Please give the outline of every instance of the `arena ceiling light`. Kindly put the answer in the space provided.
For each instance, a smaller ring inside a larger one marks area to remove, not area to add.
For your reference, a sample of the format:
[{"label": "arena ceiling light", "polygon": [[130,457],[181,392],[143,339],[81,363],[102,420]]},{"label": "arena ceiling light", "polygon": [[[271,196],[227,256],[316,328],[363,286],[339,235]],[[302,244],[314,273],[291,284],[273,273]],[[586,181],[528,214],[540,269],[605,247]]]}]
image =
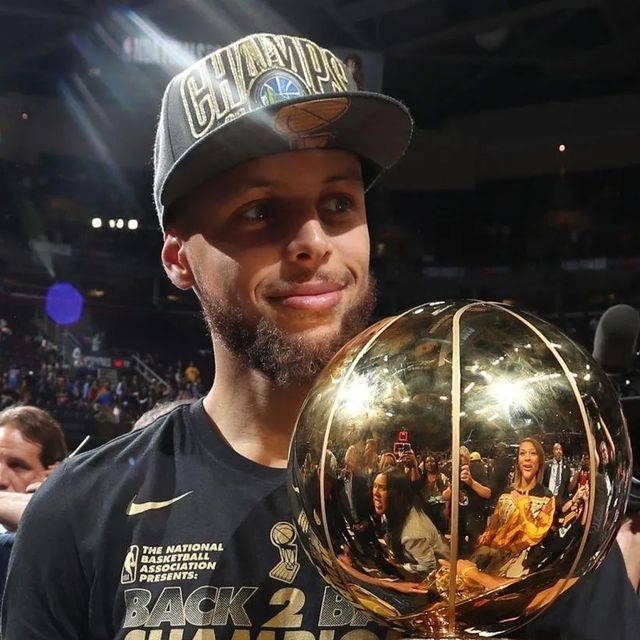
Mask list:
[{"label": "arena ceiling light", "polygon": [[127,226],[129,230],[137,230],[139,226],[138,220],[136,219],[131,219],[127,221]]},{"label": "arena ceiling light", "polygon": [[102,227],[102,219],[98,217],[96,217],[91,220],[91,225],[94,229],[98,229]]},{"label": "arena ceiling light", "polygon": [[119,229],[123,229],[124,227],[124,220],[122,219],[117,219],[116,224],[116,228]]}]

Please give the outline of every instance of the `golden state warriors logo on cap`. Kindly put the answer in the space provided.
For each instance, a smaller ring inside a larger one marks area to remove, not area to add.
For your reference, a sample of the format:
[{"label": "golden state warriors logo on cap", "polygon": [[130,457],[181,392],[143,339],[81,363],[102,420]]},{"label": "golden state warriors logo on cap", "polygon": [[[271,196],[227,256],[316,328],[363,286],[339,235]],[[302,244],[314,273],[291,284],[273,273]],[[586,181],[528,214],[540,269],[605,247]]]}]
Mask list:
[{"label": "golden state warriors logo on cap", "polygon": [[291,100],[307,95],[308,92],[299,78],[296,77],[291,73],[284,70],[273,70],[260,77],[255,81],[253,89],[253,98],[256,103],[261,106],[268,106],[279,102]]}]

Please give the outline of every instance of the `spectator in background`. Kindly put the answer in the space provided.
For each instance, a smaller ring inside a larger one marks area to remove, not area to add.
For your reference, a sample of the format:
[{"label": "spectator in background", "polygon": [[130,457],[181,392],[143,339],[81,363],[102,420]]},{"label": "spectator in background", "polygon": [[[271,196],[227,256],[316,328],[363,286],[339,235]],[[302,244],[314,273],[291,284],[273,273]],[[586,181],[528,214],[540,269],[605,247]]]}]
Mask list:
[{"label": "spectator in background", "polygon": [[551,492],[553,496],[558,497],[560,504],[569,498],[569,484],[571,477],[571,472],[569,464],[564,458],[562,445],[557,441],[553,447],[553,459],[545,465],[543,483]]},{"label": "spectator in background", "polygon": [[11,389],[16,391],[20,389],[21,381],[22,377],[20,368],[14,365],[9,368],[7,379],[7,387]]},{"label": "spectator in background", "polygon": [[330,472],[337,476],[338,470],[338,464],[337,459],[333,451],[333,444],[332,440],[328,440],[327,445],[326,456],[326,460],[325,464]]},{"label": "spectator in background", "polygon": [[422,500],[424,510],[440,532],[444,532],[448,530],[448,525],[444,507],[446,503],[442,493],[451,485],[448,477],[440,470],[438,458],[432,453],[428,452],[425,456],[424,461],[424,476],[414,483],[414,487]]},{"label": "spectator in background", "polygon": [[[460,446],[460,484],[459,506],[460,520],[459,539],[462,551],[471,552],[476,546],[476,542],[485,529],[487,522],[487,509],[491,495],[491,491],[484,466],[480,460],[471,461],[471,454],[467,446]],[[450,502],[451,498],[451,487],[447,487],[442,494],[443,499]]]},{"label": "spectator in background", "polygon": [[[58,465],[67,454],[67,450],[62,430],[58,422],[46,412],[33,406],[14,406],[0,412],[0,496],[3,492],[26,493],[28,488],[41,483]],[[15,528],[18,521],[6,520],[0,508],[0,521],[6,528]]]},{"label": "spectator in background", "polygon": [[4,533],[0,534],[0,591],[4,588],[4,584],[14,537],[24,511],[34,492],[57,466],[67,454],[67,450],[61,426],[47,413],[33,406],[14,406],[0,412],[0,524]]},{"label": "spectator in background", "polygon": [[439,464],[437,458],[431,453],[427,453],[424,460],[425,471],[423,480],[420,481],[419,491],[426,503],[432,500],[440,500],[444,491],[450,484],[449,480],[445,474],[439,468]]},{"label": "spectator in background", "polygon": [[0,355],[3,355],[5,352],[5,346],[12,334],[12,332],[8,325],[7,321],[4,318],[0,318]]},{"label": "spectator in background", "polygon": [[182,385],[184,379],[183,370],[183,365],[181,361],[178,361],[173,378],[174,382],[178,385]]},{"label": "spectator in background", "polygon": [[447,558],[449,554],[448,548],[434,525],[415,500],[408,476],[399,468],[391,468],[377,475],[374,481],[372,493],[373,507],[377,516],[385,518],[387,527],[386,542],[392,553],[392,559],[404,579],[408,581],[419,582],[437,567],[437,558]]},{"label": "spectator in background", "polygon": [[197,383],[200,379],[200,371],[195,365],[193,361],[190,361],[189,364],[185,370],[184,375],[188,383],[193,384]]},{"label": "spectator in background", "polygon": [[338,498],[341,505],[342,513],[346,514],[351,526],[356,527],[367,522],[371,514],[371,508],[370,490],[367,477],[362,472],[362,461],[358,453],[356,445],[350,445],[344,454],[344,468],[337,486]]},{"label": "spectator in background", "polygon": [[379,463],[378,468],[378,472],[384,472],[387,468],[396,466],[396,457],[394,453],[387,451],[381,454]]},{"label": "spectator in background", "polygon": [[368,438],[365,443],[364,452],[363,456],[364,460],[363,474],[367,477],[373,479],[372,476],[377,473],[378,467],[378,444],[376,439],[372,438]]},{"label": "spectator in background", "polygon": [[116,388],[116,396],[119,401],[123,401],[128,394],[128,389],[126,381],[122,376],[118,382]]},{"label": "spectator in background", "polygon": [[9,327],[8,323],[5,318],[0,318],[0,342],[5,340],[12,335],[12,331]]},{"label": "spectator in background", "polygon": [[354,52],[350,52],[344,60],[347,67],[352,74],[357,87],[360,90],[364,90],[365,86],[364,65],[361,56]]},{"label": "spectator in background", "polygon": [[113,394],[111,390],[111,386],[107,381],[99,389],[96,398],[96,403],[101,406],[106,407],[110,405],[113,400]]}]

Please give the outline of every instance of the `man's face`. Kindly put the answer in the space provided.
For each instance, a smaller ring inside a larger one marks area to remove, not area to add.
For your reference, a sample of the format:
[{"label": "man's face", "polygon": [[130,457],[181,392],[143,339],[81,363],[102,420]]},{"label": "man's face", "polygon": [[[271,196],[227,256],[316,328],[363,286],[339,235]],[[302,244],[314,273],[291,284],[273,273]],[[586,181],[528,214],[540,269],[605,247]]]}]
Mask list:
[{"label": "man's face", "polygon": [[609,452],[606,444],[603,440],[599,445],[600,461],[602,465],[608,465],[610,461]]},{"label": "man's face", "polygon": [[13,492],[24,493],[29,485],[33,483],[43,481],[46,476],[46,470],[40,459],[41,445],[25,439],[19,430],[9,424],[0,427],[0,490]]},{"label": "man's face", "polygon": [[555,443],[553,447],[553,455],[556,460],[559,461],[562,459],[563,455],[563,451],[562,447],[559,443]]},{"label": "man's face", "polygon": [[358,462],[358,456],[355,447],[349,447],[346,452],[344,460],[345,464],[345,471],[348,473],[352,473],[356,471],[359,467]]},{"label": "man's face", "polygon": [[377,515],[382,515],[387,512],[388,504],[388,477],[384,474],[378,474],[375,479],[372,490],[372,493],[374,509]]},{"label": "man's face", "polygon": [[[192,287],[200,299],[208,326],[229,351],[280,384],[310,381],[344,342],[367,326],[374,300],[368,272],[369,244],[360,161],[350,153],[334,150],[308,150],[268,156],[244,164],[221,175],[195,193],[181,219],[178,230],[168,229],[162,258],[173,282],[183,288]],[[171,265],[178,262],[184,269],[177,278]],[[177,235],[179,249],[171,253]]]},{"label": "man's face", "polygon": [[365,461],[369,465],[373,464],[377,458],[377,447],[376,443],[370,442],[365,443],[364,455]]}]

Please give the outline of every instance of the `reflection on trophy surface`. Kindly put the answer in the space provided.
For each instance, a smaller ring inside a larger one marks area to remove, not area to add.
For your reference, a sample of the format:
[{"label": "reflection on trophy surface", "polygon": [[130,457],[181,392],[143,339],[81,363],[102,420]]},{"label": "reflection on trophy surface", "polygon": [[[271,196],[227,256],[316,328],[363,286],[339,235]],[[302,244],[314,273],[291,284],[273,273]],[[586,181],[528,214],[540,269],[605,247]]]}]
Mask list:
[{"label": "reflection on trophy surface", "polygon": [[289,472],[300,540],[323,576],[346,597],[378,619],[415,637],[467,637],[482,633],[508,633],[545,609],[573,580],[598,565],[612,542],[623,515],[630,479],[630,449],[618,398],[607,378],[590,356],[552,325],[500,304],[463,301],[426,304],[372,326],[344,347],[322,373],[302,408],[292,446]]}]

